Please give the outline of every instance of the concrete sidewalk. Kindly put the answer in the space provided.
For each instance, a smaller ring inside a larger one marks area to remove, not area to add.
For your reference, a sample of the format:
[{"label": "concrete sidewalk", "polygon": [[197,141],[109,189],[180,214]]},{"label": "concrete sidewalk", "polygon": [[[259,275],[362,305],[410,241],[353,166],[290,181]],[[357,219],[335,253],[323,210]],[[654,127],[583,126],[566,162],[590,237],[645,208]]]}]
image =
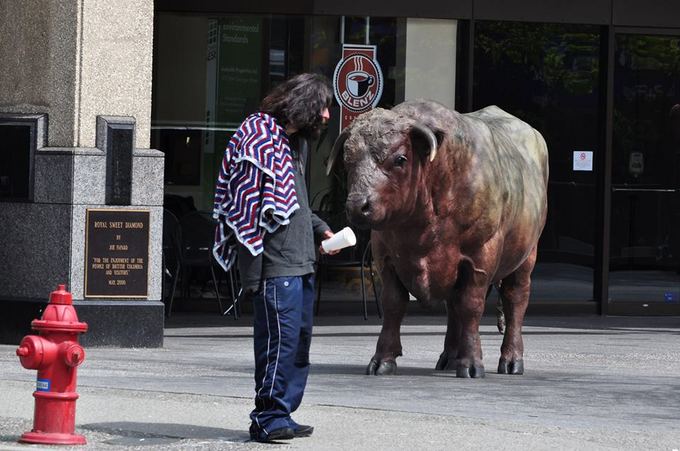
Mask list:
[{"label": "concrete sidewalk", "polygon": [[[77,449],[338,449],[552,449],[627,449],[680,450],[680,319],[667,317],[627,318],[572,317],[564,318],[527,317],[525,332],[525,376],[498,375],[495,371],[502,337],[496,332],[492,318],[486,318],[481,331],[487,377],[483,379],[460,379],[432,370],[443,345],[445,317],[408,316],[402,329],[404,356],[399,359],[399,375],[392,377],[364,376],[364,369],[374,350],[380,327],[376,318],[365,322],[359,317],[319,317],[312,346],[312,370],[305,398],[295,419],[315,426],[314,436],[273,445],[248,442],[248,415],[253,402],[251,318],[187,315],[175,315],[167,325],[164,349],[87,349],[87,359],[79,370],[77,430],[88,438],[88,445]],[[36,372],[23,369],[14,353],[16,346],[0,345],[0,449],[42,449],[16,443],[20,433],[31,429]]]}]

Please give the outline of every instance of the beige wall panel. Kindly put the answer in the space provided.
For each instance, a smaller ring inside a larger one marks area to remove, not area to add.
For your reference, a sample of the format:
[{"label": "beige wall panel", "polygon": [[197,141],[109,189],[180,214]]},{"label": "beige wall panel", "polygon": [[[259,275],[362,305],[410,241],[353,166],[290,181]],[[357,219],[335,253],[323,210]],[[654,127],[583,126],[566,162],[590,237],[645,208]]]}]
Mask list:
[{"label": "beige wall panel", "polygon": [[77,146],[90,147],[95,146],[96,115],[133,116],[136,121],[136,148],[149,148],[150,135],[153,27],[153,0],[84,0],[83,7],[82,74],[80,80],[79,141]]},{"label": "beige wall panel", "polygon": [[409,19],[407,21],[406,43],[405,100],[420,98],[435,100],[451,108],[455,107],[457,21],[453,20],[423,19]]}]

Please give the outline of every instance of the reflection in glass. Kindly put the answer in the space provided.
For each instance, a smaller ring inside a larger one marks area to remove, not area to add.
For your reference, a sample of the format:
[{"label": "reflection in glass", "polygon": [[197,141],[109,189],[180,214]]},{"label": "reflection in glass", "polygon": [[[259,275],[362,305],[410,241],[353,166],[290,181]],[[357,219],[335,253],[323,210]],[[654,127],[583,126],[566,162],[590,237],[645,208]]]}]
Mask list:
[{"label": "reflection in glass", "polygon": [[[524,120],[542,133],[547,142],[550,158],[550,175],[547,223],[539,244],[538,262],[533,276],[532,301],[588,301],[593,299],[593,281],[595,217],[595,174],[592,160],[598,156],[598,118],[600,29],[594,26],[497,22],[477,22],[475,28],[474,80],[473,103],[475,109],[494,104]],[[591,159],[591,165],[576,165],[574,160],[582,155],[586,162]]]},{"label": "reflection in glass", "polygon": [[[325,16],[243,15],[184,15],[160,12],[156,18],[155,73],[153,91],[152,146],[166,153],[166,192],[193,196],[198,209],[211,210],[215,179],[227,141],[243,119],[256,110],[262,97],[276,84],[295,74],[307,71],[322,73],[330,79],[341,55],[342,43],[376,45],[377,59],[385,76],[382,96],[378,107],[391,108],[402,95],[397,95],[398,78],[405,72],[397,69],[398,20],[394,18],[380,18]],[[335,186],[337,180],[326,178],[324,169],[325,157],[338,133],[338,108],[334,106],[328,130],[312,148],[310,194],[318,201],[313,207],[318,208],[325,192],[337,193],[328,208],[341,210],[344,200],[342,186]]]},{"label": "reflection in glass", "polygon": [[302,72],[306,63],[306,18],[297,16],[220,15],[184,15],[169,13],[159,13],[156,18],[155,73],[153,89],[152,146],[166,153],[166,192],[191,196],[199,209],[208,210],[212,208],[215,178],[227,143],[236,128],[247,115],[257,110],[264,93],[290,75]]},{"label": "reflection in glass", "polygon": [[650,304],[680,304],[680,221],[679,175],[680,165],[680,38],[668,36],[636,35],[621,34],[616,36],[614,87],[614,124],[612,178],[612,216],[610,258],[610,300],[614,302],[629,301]]}]

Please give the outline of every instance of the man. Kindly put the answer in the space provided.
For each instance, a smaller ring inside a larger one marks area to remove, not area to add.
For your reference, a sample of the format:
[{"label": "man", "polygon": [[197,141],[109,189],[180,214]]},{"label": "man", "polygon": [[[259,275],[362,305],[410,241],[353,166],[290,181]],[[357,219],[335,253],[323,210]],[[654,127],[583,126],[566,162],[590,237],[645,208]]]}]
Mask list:
[{"label": "man", "polygon": [[334,236],[328,226],[310,211],[304,178],[304,161],[290,145],[291,135],[309,139],[318,139],[322,127],[328,122],[332,93],[326,78],[315,74],[302,74],[289,79],[272,90],[262,102],[260,111],[246,118],[230,141],[225,153],[216,189],[215,216],[219,220],[214,253],[225,269],[229,268],[237,256],[244,297],[252,298],[254,313],[255,388],[255,407],[251,414],[250,436],[253,441],[268,442],[312,435],[313,427],[296,423],[291,416],[302,400],[309,370],[309,354],[313,320],[315,241]]}]

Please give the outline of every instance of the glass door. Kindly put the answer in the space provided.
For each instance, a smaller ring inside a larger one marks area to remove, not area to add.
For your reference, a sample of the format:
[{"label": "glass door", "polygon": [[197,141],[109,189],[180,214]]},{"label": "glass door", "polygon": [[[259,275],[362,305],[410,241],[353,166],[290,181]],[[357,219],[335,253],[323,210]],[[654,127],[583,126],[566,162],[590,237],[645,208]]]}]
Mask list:
[{"label": "glass door", "polygon": [[548,144],[550,172],[547,222],[539,242],[537,263],[532,275],[531,312],[573,311],[588,313],[596,311],[593,293],[596,239],[594,226],[597,215],[597,176],[595,160],[598,156],[600,125],[598,118],[600,90],[600,62],[601,31],[599,27],[587,25],[475,21],[473,108],[477,109],[494,104],[524,120],[542,133]]},{"label": "glass door", "polygon": [[609,314],[680,314],[680,30],[676,36],[664,35],[618,33],[615,37],[614,72],[614,102],[609,289]]}]

